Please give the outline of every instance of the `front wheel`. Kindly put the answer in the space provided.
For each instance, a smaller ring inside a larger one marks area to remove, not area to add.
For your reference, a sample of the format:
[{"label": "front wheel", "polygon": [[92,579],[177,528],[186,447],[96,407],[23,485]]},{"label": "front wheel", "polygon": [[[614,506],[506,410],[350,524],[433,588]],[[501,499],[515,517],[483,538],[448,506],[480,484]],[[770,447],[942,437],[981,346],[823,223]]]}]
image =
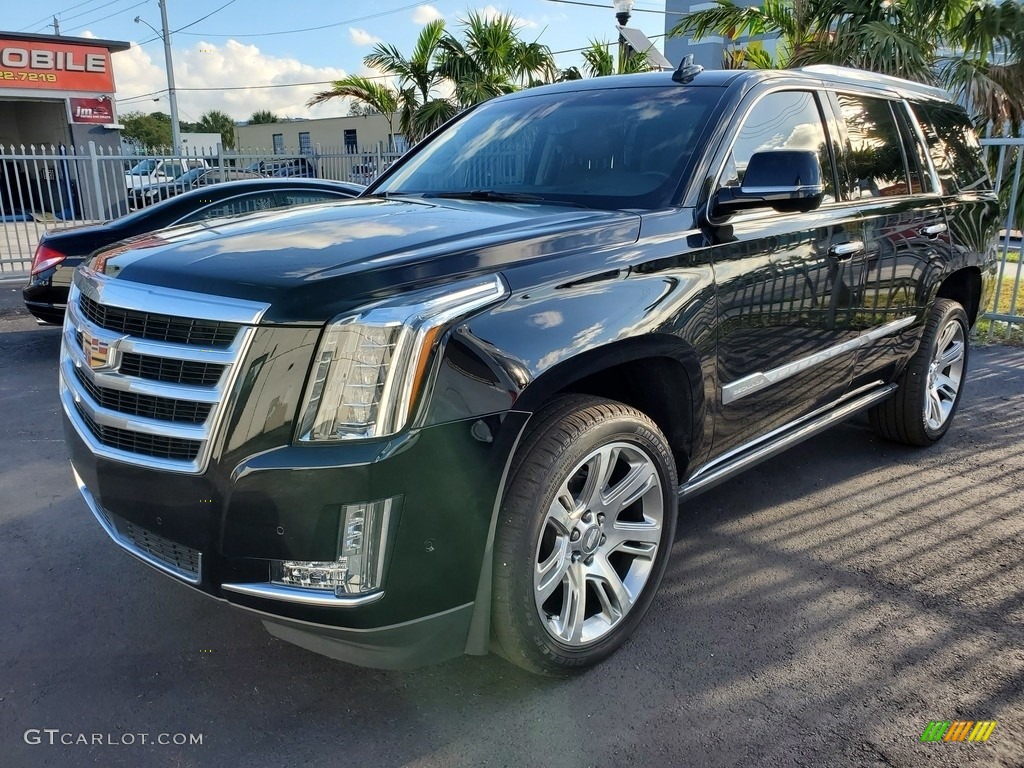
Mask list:
[{"label": "front wheel", "polygon": [[563,397],[535,416],[535,425],[517,452],[496,535],[493,622],[496,649],[512,662],[533,672],[561,677],[582,670],[603,660],[624,643],[648,609],[666,566],[674,535],[678,500],[675,464],[666,439],[648,416],[624,404],[588,396]]},{"label": "front wheel", "polygon": [[938,299],[934,306],[925,328],[920,346],[898,381],[899,388],[893,397],[869,410],[870,424],[878,434],[889,440],[915,446],[928,446],[940,440],[948,430],[961,400],[966,379],[969,354],[969,324],[965,311],[959,303],[949,299]]}]

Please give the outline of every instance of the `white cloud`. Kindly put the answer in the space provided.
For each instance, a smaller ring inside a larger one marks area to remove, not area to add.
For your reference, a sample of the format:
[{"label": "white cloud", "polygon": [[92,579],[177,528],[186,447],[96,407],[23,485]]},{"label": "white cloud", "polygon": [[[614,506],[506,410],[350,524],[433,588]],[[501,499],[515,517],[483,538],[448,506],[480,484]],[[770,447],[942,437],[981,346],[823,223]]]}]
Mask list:
[{"label": "white cloud", "polygon": [[[345,77],[347,72],[340,68],[311,66],[296,59],[265,54],[256,46],[230,40],[220,46],[201,41],[192,48],[174,50],[175,78],[181,119],[193,121],[210,109],[222,110],[237,120],[247,119],[254,111],[267,109],[282,117],[328,117],[347,114],[349,105],[347,99],[335,99],[312,109],[304,105],[317,91],[326,90],[330,81]],[[134,46],[127,51],[114,54],[113,63],[118,99],[167,89],[162,57],[155,57],[142,48]],[[170,111],[165,92],[155,103],[151,97],[117,104],[119,115],[136,110],[145,112]],[[319,83],[294,87],[191,91],[183,89],[227,87],[254,83],[265,85],[281,85],[291,83]]]},{"label": "white cloud", "polygon": [[493,5],[487,5],[481,9],[477,9],[478,14],[487,20],[491,20],[502,14],[507,15],[512,15],[514,21],[520,29],[530,29],[539,27],[537,22],[527,18],[516,16],[509,11],[504,11]]},{"label": "white cloud", "polygon": [[362,29],[351,27],[349,29],[349,36],[353,43],[358,46],[370,46],[383,41],[381,39]]},{"label": "white cloud", "polygon": [[425,4],[417,7],[413,12],[412,19],[416,24],[423,25],[435,20],[444,18],[443,14],[435,7],[429,4]]}]

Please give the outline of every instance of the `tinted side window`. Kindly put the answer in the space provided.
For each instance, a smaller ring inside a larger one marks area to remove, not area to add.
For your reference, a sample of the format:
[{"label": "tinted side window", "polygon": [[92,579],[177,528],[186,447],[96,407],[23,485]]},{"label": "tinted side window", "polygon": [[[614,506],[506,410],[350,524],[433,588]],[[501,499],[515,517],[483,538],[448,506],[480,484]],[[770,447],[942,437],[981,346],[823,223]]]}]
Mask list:
[{"label": "tinted side window", "polygon": [[233,198],[195,212],[182,219],[177,223],[188,223],[222,217],[236,216],[266,210],[277,207],[273,191],[259,194]]},{"label": "tinted side window", "polygon": [[837,97],[847,129],[847,143],[844,154],[846,172],[843,179],[845,196],[850,199],[908,194],[909,187],[900,135],[888,100],[841,93]]},{"label": "tinted side window", "polygon": [[929,151],[937,170],[945,192],[949,194],[957,191],[992,189],[984,162],[981,148],[966,115],[950,105],[928,103],[914,104],[913,108],[929,145]]},{"label": "tinted side window", "polygon": [[747,166],[753,153],[777,150],[806,150],[815,152],[818,156],[822,179],[825,185],[825,203],[835,200],[835,187],[826,134],[814,94],[803,91],[771,93],[756,103],[739,132],[720,181],[723,186],[740,186]]},{"label": "tinted side window", "polygon": [[934,192],[934,182],[930,170],[924,148],[903,103],[892,103],[891,105],[899,123],[900,132],[903,138],[903,145],[909,173],[910,189],[913,194]]},{"label": "tinted side window", "polygon": [[307,190],[294,190],[277,192],[278,205],[287,206],[307,204],[327,202],[336,202],[340,200],[347,199],[347,196]]}]

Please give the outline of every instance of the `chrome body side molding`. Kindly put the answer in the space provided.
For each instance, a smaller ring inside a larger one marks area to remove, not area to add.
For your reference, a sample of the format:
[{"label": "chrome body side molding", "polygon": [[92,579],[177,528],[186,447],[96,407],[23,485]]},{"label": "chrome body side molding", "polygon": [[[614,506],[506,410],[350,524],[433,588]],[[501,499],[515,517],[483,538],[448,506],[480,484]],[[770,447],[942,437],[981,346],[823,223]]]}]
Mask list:
[{"label": "chrome body side molding", "polygon": [[819,365],[831,359],[866,346],[886,336],[894,334],[916,322],[916,317],[906,317],[871,330],[860,335],[855,338],[811,355],[764,372],[753,373],[722,386],[722,404],[727,405],[745,397]]}]

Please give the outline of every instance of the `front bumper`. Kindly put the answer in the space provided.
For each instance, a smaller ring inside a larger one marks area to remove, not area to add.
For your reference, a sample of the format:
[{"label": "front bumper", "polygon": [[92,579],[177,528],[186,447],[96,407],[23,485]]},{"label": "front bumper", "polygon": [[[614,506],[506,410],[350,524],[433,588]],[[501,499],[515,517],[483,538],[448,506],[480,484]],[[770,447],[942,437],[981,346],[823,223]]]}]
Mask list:
[{"label": "front bumper", "polygon": [[[507,459],[527,417],[513,412],[502,416],[456,422],[420,430],[391,445],[345,445],[329,448],[282,445],[229,468],[215,459],[203,475],[185,475],[132,466],[94,455],[64,417],[76,480],[87,504],[107,534],[126,551],[165,574],[214,597],[259,614],[272,634],[323,654],[365,666],[392,668],[415,666],[465,653],[490,524]],[[322,592],[279,587],[269,582],[269,564],[272,559],[330,560],[337,541],[338,504],[398,496],[400,500],[389,538],[383,590],[341,599]]]}]

